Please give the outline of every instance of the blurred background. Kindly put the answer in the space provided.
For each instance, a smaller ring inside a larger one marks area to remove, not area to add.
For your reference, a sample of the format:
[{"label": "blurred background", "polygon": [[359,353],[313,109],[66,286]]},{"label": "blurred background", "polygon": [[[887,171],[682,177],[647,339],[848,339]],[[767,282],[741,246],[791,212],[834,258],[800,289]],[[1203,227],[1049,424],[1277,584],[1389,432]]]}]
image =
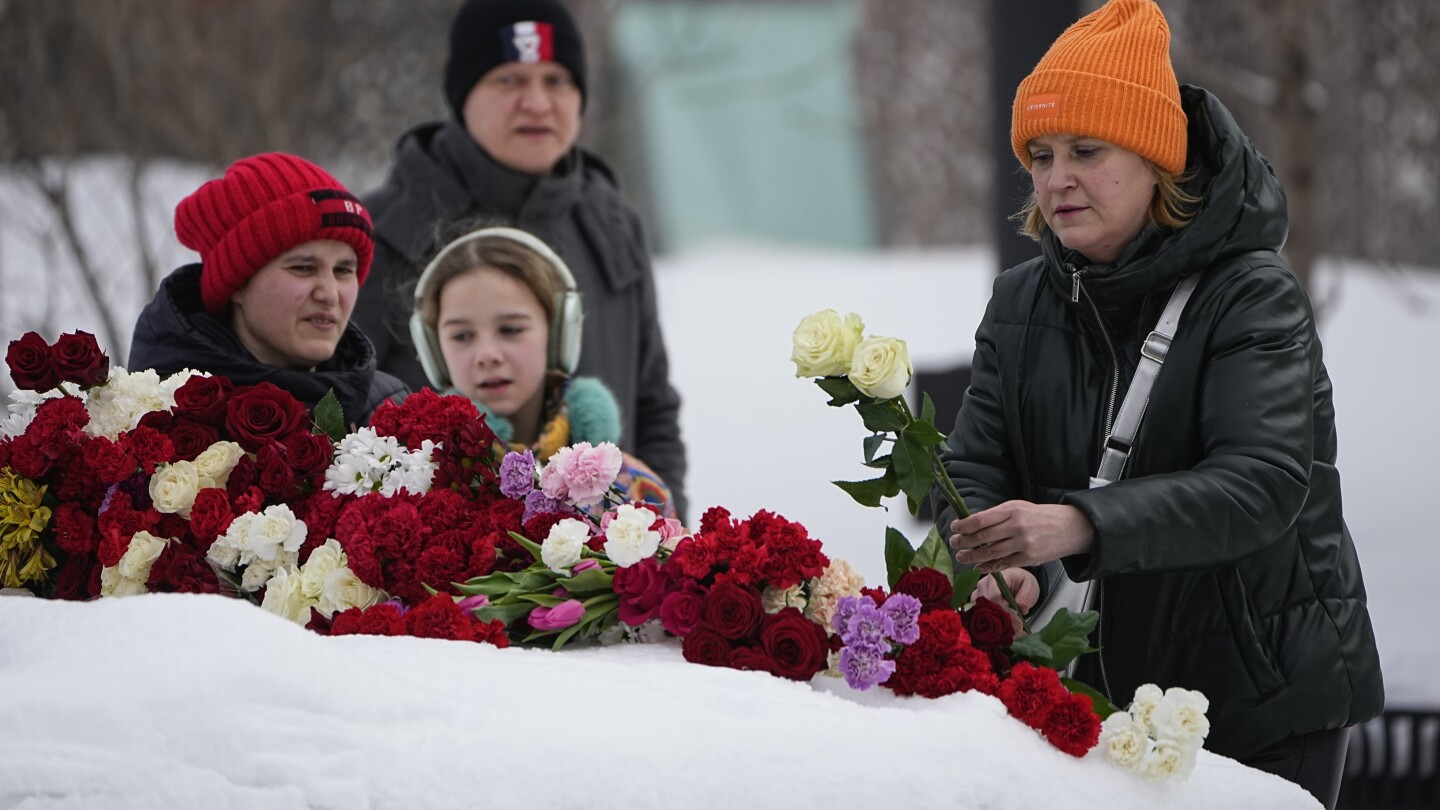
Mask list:
[{"label": "blurred background", "polygon": [[[872,579],[880,578],[883,523],[924,533],[900,508],[865,513],[826,482],[859,475],[861,427],[853,413],[825,409],[821,393],[791,377],[788,332],[803,314],[826,307],[861,311],[874,330],[908,338],[923,387],[950,413],[964,388],[972,336],[995,272],[1035,254],[1004,220],[1029,190],[1007,140],[1013,89],[1064,26],[1100,4],[1089,0],[568,0],[585,34],[591,78],[581,142],[609,161],[649,227],[674,378],[683,395],[696,508],[723,502],[739,514],[766,506],[801,521]],[[193,258],[175,242],[170,221],[176,201],[236,158],[271,149],[309,156],[359,194],[381,182],[395,141],[407,127],[447,116],[440,82],[453,0],[0,0],[0,338],[87,329],[123,364],[134,318],[166,273]],[[1432,412],[1440,384],[1440,52],[1440,3],[1435,0],[1158,0],[1170,23],[1177,76],[1216,92],[1271,162],[1289,194],[1291,231],[1285,253],[1315,302],[1335,386],[1348,514],[1367,573],[1393,706],[1420,710],[1440,706],[1440,646],[1427,629],[1436,608],[1422,597],[1440,563],[1440,544],[1427,509],[1440,437]],[[1436,780],[1436,715],[1418,711],[1372,735],[1371,761],[1397,746],[1404,761],[1375,765]]]}]

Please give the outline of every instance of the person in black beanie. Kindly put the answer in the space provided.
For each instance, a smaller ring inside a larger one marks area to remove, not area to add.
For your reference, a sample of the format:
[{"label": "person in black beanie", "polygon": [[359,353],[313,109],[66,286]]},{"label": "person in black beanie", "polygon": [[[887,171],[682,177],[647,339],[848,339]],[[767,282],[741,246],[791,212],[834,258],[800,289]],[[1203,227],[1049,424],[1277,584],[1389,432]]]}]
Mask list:
[{"label": "person in black beanie", "polygon": [[686,455],[679,427],[680,398],[669,379],[667,355],[659,324],[654,279],[640,217],[619,190],[612,170],[595,154],[576,145],[588,86],[583,41],[573,18],[560,0],[464,0],[452,22],[443,89],[451,118],[414,127],[400,138],[390,173],[382,186],[362,197],[375,223],[375,251],[371,281],[361,292],[352,317],[375,345],[379,367],[417,389],[428,383],[410,329],[414,284],[444,227],[459,220],[482,218],[527,230],[554,248],[571,269],[586,305],[580,374],[600,378],[615,395],[621,410],[622,449],[646,460],[672,489],[678,514],[684,519]]}]

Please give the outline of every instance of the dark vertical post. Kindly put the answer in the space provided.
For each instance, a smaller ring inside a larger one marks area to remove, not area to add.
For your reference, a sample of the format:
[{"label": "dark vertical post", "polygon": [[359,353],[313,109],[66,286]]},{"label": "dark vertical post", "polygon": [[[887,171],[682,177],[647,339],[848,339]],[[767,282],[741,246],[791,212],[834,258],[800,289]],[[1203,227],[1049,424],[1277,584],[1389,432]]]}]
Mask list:
[{"label": "dark vertical post", "polygon": [[1081,16],[1080,0],[990,0],[991,96],[993,100],[992,151],[996,162],[995,191],[993,195],[994,229],[1000,271],[1036,256],[1038,251],[1034,242],[1018,233],[1009,218],[1030,194],[1030,181],[1013,154],[1010,141],[1011,113],[1015,90],[1063,30]]}]

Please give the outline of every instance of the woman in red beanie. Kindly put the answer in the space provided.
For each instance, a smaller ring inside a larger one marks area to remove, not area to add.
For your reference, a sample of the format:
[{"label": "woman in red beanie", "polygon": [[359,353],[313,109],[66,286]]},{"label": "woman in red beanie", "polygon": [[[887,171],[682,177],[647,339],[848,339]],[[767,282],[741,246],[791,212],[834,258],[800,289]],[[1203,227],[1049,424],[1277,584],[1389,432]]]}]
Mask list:
[{"label": "woman in red beanie", "polygon": [[238,160],[219,178],[207,182],[177,205],[174,228],[181,243],[199,253],[202,262],[179,268],[167,277],[136,323],[128,366],[170,374],[187,368],[222,375],[243,386],[270,381],[313,408],[328,391],[334,391],[349,422],[364,423],[382,400],[407,392],[400,380],[376,370],[375,353],[367,337],[349,322],[357,294],[369,271],[373,252],[371,220],[363,205],[329,174],[307,160],[282,153],[266,153]]},{"label": "woman in red beanie", "polygon": [[[1284,194],[1267,164],[1219,101],[1203,89],[1178,84],[1170,63],[1168,24],[1152,0],[1112,0],[1065,31],[1018,89],[1012,111],[1013,150],[1034,181],[1034,193],[1019,217],[1043,254],[1000,275],[976,335],[972,379],[945,454],[948,473],[975,513],[961,520],[941,516],[960,563],[1003,573],[1024,607],[1041,608],[1068,581],[1087,583],[1100,623],[1074,674],[1123,707],[1142,684],[1198,690],[1209,698],[1210,750],[1297,782],[1333,808],[1341,779],[1348,726],[1377,716],[1383,705],[1382,677],[1357,554],[1343,518],[1331,390],[1308,297],[1279,253],[1287,230]],[[994,583],[986,577],[981,592],[994,596]]]}]

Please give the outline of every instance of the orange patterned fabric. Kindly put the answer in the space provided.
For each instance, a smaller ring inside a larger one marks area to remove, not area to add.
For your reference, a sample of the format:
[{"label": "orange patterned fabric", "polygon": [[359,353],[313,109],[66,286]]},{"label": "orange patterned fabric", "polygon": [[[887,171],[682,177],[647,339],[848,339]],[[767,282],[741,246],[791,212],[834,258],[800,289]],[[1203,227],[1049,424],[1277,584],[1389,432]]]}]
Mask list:
[{"label": "orange patterned fabric", "polygon": [[1177,176],[1185,170],[1187,142],[1187,119],[1180,105],[1179,87],[1169,56],[1170,32],[1164,16],[1152,0],[1112,0],[1070,26],[1054,43],[1017,90],[1012,111],[1012,149],[1028,170],[1031,161],[1026,146],[1033,138],[1046,134],[1072,134],[1105,140],[1148,159]]}]

